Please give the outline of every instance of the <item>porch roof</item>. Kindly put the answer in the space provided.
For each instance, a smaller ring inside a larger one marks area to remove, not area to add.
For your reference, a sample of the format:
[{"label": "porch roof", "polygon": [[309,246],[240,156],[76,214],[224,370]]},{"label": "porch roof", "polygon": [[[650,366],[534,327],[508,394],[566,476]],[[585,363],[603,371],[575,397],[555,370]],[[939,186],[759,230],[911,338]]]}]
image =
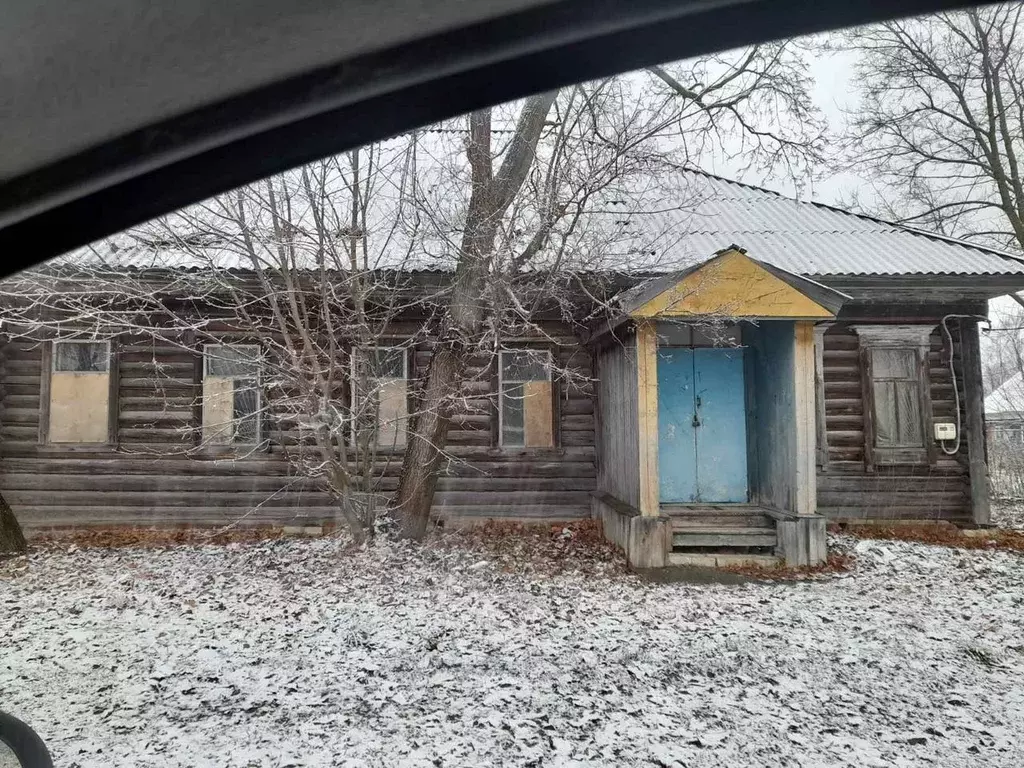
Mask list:
[{"label": "porch roof", "polygon": [[713,316],[740,319],[831,319],[850,296],[814,281],[752,257],[735,244],[702,262],[682,270],[656,277],[620,294],[619,305],[623,315],[635,318]]}]

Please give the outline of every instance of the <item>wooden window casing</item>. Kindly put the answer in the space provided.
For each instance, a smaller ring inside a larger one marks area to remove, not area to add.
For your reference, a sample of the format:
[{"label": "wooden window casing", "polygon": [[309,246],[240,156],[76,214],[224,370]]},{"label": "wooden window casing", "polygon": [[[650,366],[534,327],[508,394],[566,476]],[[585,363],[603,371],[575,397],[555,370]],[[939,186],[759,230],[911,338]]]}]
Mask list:
[{"label": "wooden window casing", "polygon": [[895,347],[869,348],[874,414],[875,447],[880,449],[889,448],[924,448],[925,436],[923,428],[923,409],[919,394],[920,363],[916,348]]},{"label": "wooden window casing", "polygon": [[932,411],[928,358],[931,326],[854,326],[861,340],[861,362],[864,417],[865,465],[870,472],[876,465],[893,464],[921,465],[934,464],[937,459],[937,451],[932,435]]},{"label": "wooden window casing", "polygon": [[551,350],[545,348],[525,347],[500,351],[497,362],[498,422],[499,446],[513,448],[552,448],[556,446],[557,424],[556,400],[552,378],[553,356]]},{"label": "wooden window casing", "polygon": [[115,352],[111,341],[70,340],[51,341],[44,349],[43,390],[41,394],[41,405],[45,412],[40,415],[41,442],[62,446],[108,446],[115,442],[117,415],[117,392],[118,376]]},{"label": "wooden window casing", "polygon": [[[370,415],[361,413],[362,407],[357,401],[358,394],[357,389],[358,378],[356,354],[369,355],[371,368],[368,376],[370,383],[371,411],[374,421],[374,441],[377,448],[401,450],[406,445],[410,411],[410,353],[405,346],[388,346],[380,345],[367,348],[353,354],[351,364],[350,406],[355,419],[364,418]],[[355,441],[355,431],[350,438]]]}]

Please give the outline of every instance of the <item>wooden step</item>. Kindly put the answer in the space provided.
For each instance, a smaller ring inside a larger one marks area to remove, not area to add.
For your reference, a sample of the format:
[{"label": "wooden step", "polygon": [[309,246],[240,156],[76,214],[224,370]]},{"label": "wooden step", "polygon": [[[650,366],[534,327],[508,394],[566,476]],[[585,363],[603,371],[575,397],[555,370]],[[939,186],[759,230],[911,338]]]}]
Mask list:
[{"label": "wooden step", "polygon": [[697,526],[759,528],[775,530],[775,521],[765,514],[757,512],[749,512],[744,514],[716,515],[703,514],[697,515],[671,516],[673,529]]},{"label": "wooden step", "polygon": [[738,514],[764,513],[764,509],[755,505],[743,504],[722,504],[714,505],[692,504],[661,504],[661,513],[671,516],[717,514],[721,515]]},{"label": "wooden step", "polygon": [[703,547],[734,547],[738,548],[761,547],[775,548],[777,540],[775,530],[766,528],[722,526],[695,526],[673,527],[673,548],[684,547],[690,548]]}]

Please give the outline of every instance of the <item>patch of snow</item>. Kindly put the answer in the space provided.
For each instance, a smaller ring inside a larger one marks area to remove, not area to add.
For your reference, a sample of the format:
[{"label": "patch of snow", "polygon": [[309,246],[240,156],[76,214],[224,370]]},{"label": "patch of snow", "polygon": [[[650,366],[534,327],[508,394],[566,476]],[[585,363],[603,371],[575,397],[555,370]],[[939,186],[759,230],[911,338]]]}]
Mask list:
[{"label": "patch of snow", "polygon": [[991,503],[991,512],[992,522],[999,527],[1011,529],[1024,529],[1024,501],[1005,501],[993,500]]},{"label": "patch of snow", "polygon": [[793,584],[753,583],[738,585],[651,584],[617,572],[511,573],[489,566],[478,552],[378,545],[353,554],[326,539],[164,549],[50,549],[0,567],[0,707],[34,725],[48,742],[58,766],[178,766],[245,768],[260,766],[586,766],[1019,766],[1024,757],[1024,559],[1007,552],[965,551],[896,541],[841,541],[857,551],[857,566],[844,577]]}]

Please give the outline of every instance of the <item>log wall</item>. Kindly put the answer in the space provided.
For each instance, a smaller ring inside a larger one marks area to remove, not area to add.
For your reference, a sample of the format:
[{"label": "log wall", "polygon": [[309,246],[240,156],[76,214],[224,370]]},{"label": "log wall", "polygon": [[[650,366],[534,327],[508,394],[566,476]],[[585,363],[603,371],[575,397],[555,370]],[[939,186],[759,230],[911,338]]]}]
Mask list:
[{"label": "log wall", "polygon": [[[115,443],[108,447],[56,446],[45,443],[44,346],[21,341],[0,346],[0,488],[27,528],[93,524],[296,524],[332,521],[336,513],[329,497],[311,481],[296,474],[288,455],[302,439],[295,423],[269,418],[264,430],[270,448],[241,456],[196,452],[195,436],[201,417],[202,360],[198,352],[143,338],[121,338],[116,347]],[[452,460],[445,465],[435,500],[435,514],[452,523],[498,519],[550,521],[589,517],[591,492],[598,488],[634,505],[638,496],[637,460],[635,363],[624,350],[597,353],[602,382],[595,393],[592,357],[564,327],[549,328],[558,364],[576,374],[557,382],[554,412],[555,449],[499,447],[493,364],[487,357],[474,360],[468,372],[462,407],[448,436]],[[851,326],[856,323],[923,322],[933,326],[928,364],[933,418],[953,420],[955,408],[944,340],[937,325],[946,311],[877,311],[861,307],[854,317],[843,316],[824,334],[822,390],[824,396],[825,440],[817,475],[817,511],[832,518],[933,519],[971,521],[969,458],[966,438],[954,458],[938,451],[933,463],[865,466],[864,397],[858,337]],[[401,454],[380,454],[375,465],[381,493],[395,490]],[[424,371],[430,351],[421,347],[412,355],[413,371]],[[958,326],[954,322],[954,364],[962,381]],[[600,450],[595,450],[597,422],[601,424]],[[596,419],[595,400],[605,412]]]},{"label": "log wall", "polygon": [[[177,525],[298,524],[334,521],[336,512],[329,497],[311,481],[296,474],[289,457],[302,438],[296,424],[268,418],[264,431],[270,448],[236,455],[198,450],[195,435],[201,419],[202,364],[200,355],[178,345],[124,337],[117,343],[115,443],[99,447],[49,445],[39,427],[45,411],[44,345],[18,341],[5,344],[0,351],[0,488],[25,527],[32,528],[97,524]],[[498,448],[489,359],[474,359],[466,378],[464,408],[455,416],[449,436],[450,461],[443,470],[435,500],[435,514],[453,524],[490,519],[549,521],[588,517],[596,475],[591,357],[565,328],[552,327],[549,342],[560,367],[575,373],[556,382],[556,448]],[[395,490],[402,455],[381,453],[375,464],[381,493]],[[413,355],[416,370],[425,370],[430,351],[421,348]]]},{"label": "log wall", "polygon": [[937,520],[970,522],[972,518],[966,432],[966,420],[959,329],[955,320],[950,323],[954,341],[953,357],[959,387],[962,418],[962,439],[958,454],[950,457],[938,449],[934,461],[924,461],[914,464],[865,466],[865,400],[860,350],[861,342],[852,325],[859,323],[911,322],[932,325],[928,358],[929,389],[934,420],[955,420],[954,392],[949,370],[948,344],[938,326],[943,314],[941,310],[928,314],[905,311],[897,319],[896,312],[889,308],[885,310],[862,309],[855,320],[844,320],[834,325],[823,335],[823,378],[826,448],[817,475],[817,511],[831,518],[846,519],[859,518]]}]

